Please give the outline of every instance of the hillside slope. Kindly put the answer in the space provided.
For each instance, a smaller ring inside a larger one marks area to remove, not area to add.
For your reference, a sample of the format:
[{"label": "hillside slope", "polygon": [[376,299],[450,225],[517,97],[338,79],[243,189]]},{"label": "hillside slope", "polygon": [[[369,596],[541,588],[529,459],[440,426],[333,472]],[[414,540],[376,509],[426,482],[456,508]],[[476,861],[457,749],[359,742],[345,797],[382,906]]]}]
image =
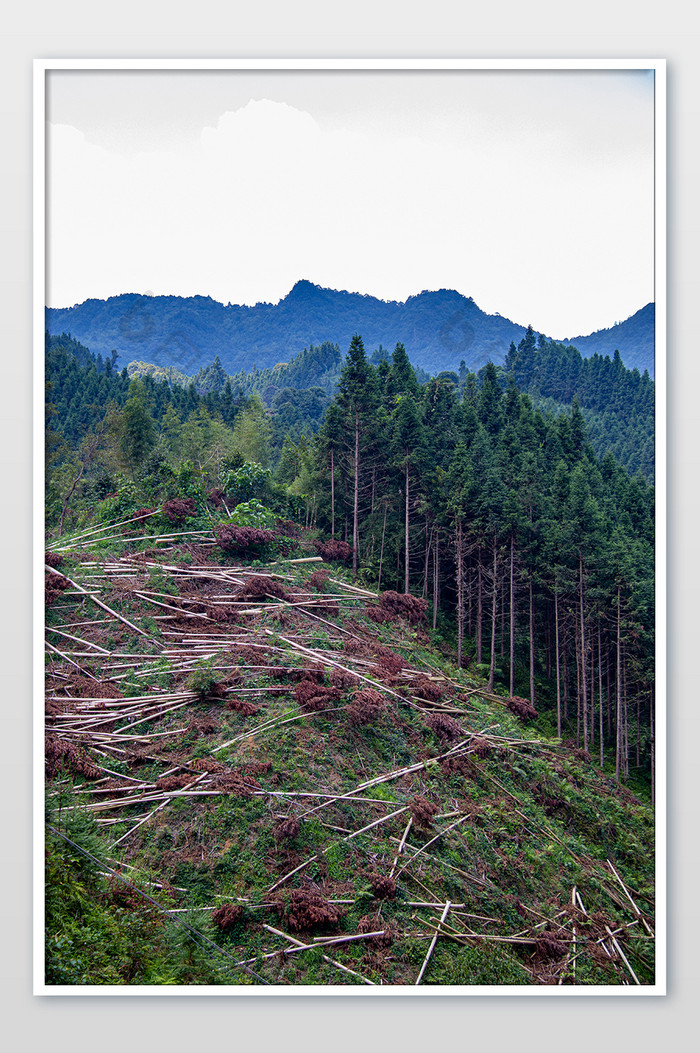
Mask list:
[{"label": "hillside slope", "polygon": [[247,563],[236,545],[256,544],[214,524],[173,527],[164,511],[145,510],[137,521],[103,526],[54,543],[47,565],[47,983],[60,985],[263,984],[273,985],[621,985],[653,982],[653,812],[579,751],[536,733],[536,714],[526,702],[487,692],[481,679],[454,666],[448,646],[437,647],[425,625],[425,601],[392,593],[377,595],[350,582],[341,565],[324,566],[301,537],[277,541],[278,557],[261,550]]},{"label": "hillside slope", "polygon": [[613,358],[617,349],[625,366],[631,370],[637,368],[641,374],[647,369],[651,378],[655,377],[655,304],[649,303],[629,318],[610,328],[597,331],[588,335],[579,336],[561,342],[577,348],[582,355],[587,358],[596,354]]}]

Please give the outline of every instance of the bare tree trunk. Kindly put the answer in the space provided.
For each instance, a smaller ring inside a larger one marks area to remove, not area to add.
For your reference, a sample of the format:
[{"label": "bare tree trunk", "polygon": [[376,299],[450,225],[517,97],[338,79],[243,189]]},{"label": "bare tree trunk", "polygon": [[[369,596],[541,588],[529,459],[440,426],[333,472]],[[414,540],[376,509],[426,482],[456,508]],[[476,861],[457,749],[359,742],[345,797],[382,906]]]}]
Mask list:
[{"label": "bare tree trunk", "polygon": [[[559,652],[559,617],[558,594],[555,580],[555,652],[556,674],[557,696],[557,735],[561,739],[562,731],[562,717],[561,694],[560,669]],[[511,686],[511,694],[513,693]]]},{"label": "bare tree trunk", "polygon": [[598,657],[599,701],[599,734],[600,756],[600,767],[603,768],[604,764],[604,727],[603,712],[604,708],[603,697],[602,658],[601,629],[599,622],[598,629]]},{"label": "bare tree trunk", "polygon": [[377,588],[378,592],[381,591],[381,584],[382,566],[384,549],[386,525],[387,513],[387,503],[385,500],[384,505],[384,513],[382,535],[380,554],[378,580],[378,584]]},{"label": "bare tree trunk", "polygon": [[655,737],[654,714],[654,692],[653,685],[650,689],[650,739],[651,761],[651,803],[655,804]]},{"label": "bare tree trunk", "polygon": [[582,696],[581,685],[581,656],[580,649],[579,626],[577,621],[575,628],[575,647],[577,678],[576,696],[577,708],[577,716],[576,739],[577,747],[580,747],[581,729],[582,720],[581,715],[581,700]]},{"label": "bare tree trunk", "polygon": [[335,484],[334,461],[334,451],[332,446],[330,451],[331,461],[331,505],[332,527],[332,538],[335,539]]},{"label": "bare tree trunk", "polygon": [[355,413],[355,445],[354,468],[354,493],[353,516],[353,558],[352,562],[353,576],[357,575],[358,561],[359,539],[359,528],[358,524],[359,518],[359,412],[356,408]]},{"label": "bare tree trunk", "polygon": [[580,612],[581,656],[581,676],[583,719],[583,745],[584,751],[588,752],[589,748],[588,710],[587,693],[585,628],[584,613],[583,570],[583,562],[582,553],[579,549],[579,573],[580,577],[579,584]]},{"label": "bare tree trunk", "polygon": [[476,656],[477,664],[482,664],[482,571],[480,555],[482,549],[478,548],[477,576],[477,605],[476,628]]},{"label": "bare tree trunk", "polygon": [[532,577],[530,577],[529,584],[529,627],[530,675],[530,702],[533,707],[535,704],[535,686],[534,663],[534,611],[533,590]]},{"label": "bare tree trunk", "polygon": [[462,525],[460,520],[458,520],[456,534],[457,576],[457,611],[458,633],[458,645],[457,662],[458,668],[462,668],[464,624],[464,600],[463,595],[464,573],[463,558]]},{"label": "bare tree trunk", "polygon": [[595,743],[595,679],[594,656],[594,647],[592,641],[589,642],[590,650],[590,747],[592,752]]},{"label": "bare tree trunk", "polygon": [[514,538],[511,534],[510,557],[510,625],[509,658],[510,671],[509,682],[509,689],[511,697],[514,695],[514,649],[515,627],[514,583]]},{"label": "bare tree trunk", "polygon": [[616,654],[617,661],[616,678],[616,778],[619,782],[621,771],[622,741],[622,684],[621,661],[621,589],[618,585],[617,606],[617,631]]},{"label": "bare tree trunk", "polygon": [[497,540],[494,535],[493,544],[493,591],[491,629],[491,644],[489,678],[487,687],[489,691],[493,690],[495,670],[495,659],[496,649],[495,645],[497,613]]},{"label": "bare tree trunk", "polygon": [[436,630],[439,593],[439,533],[437,530],[435,533],[434,558],[433,587],[433,631]]},{"label": "bare tree trunk", "polygon": [[409,472],[408,457],[406,457],[405,474],[405,557],[404,580],[404,593],[409,594],[409,481]]},{"label": "bare tree trunk", "polygon": [[428,593],[428,583],[430,568],[430,562],[432,547],[433,531],[429,529],[429,523],[427,513],[425,519],[425,544],[422,598],[427,599]]}]

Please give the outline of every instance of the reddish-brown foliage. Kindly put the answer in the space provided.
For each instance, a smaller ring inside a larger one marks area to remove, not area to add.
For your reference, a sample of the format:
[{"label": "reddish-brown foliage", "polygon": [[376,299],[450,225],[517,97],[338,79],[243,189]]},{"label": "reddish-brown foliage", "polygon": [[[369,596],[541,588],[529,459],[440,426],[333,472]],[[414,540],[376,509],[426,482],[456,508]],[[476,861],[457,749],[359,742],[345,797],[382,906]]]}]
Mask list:
[{"label": "reddish-brown foliage", "polygon": [[203,757],[188,761],[188,767],[198,772],[203,772],[216,773],[223,772],[227,770],[222,763],[212,758]]},{"label": "reddish-brown foliage", "polygon": [[437,805],[431,802],[422,796],[418,795],[413,798],[409,803],[409,809],[414,821],[418,827],[430,827],[434,816],[439,810]]},{"label": "reddish-brown foliage", "polygon": [[383,673],[393,675],[400,673],[406,667],[406,662],[399,656],[390,651],[385,653],[381,653],[377,663],[379,670]]},{"label": "reddish-brown foliage", "polygon": [[243,909],[240,905],[234,904],[224,904],[213,911],[211,916],[213,924],[223,933],[227,933],[237,925],[243,916]]},{"label": "reddish-brown foliage", "polygon": [[69,772],[90,779],[99,777],[100,771],[91,760],[84,747],[78,743],[62,741],[57,735],[48,734],[45,740],[46,776],[50,779],[61,773]]},{"label": "reddish-brown foliage", "polygon": [[[146,517],[151,515],[158,510],[157,509],[144,507],[137,510],[134,515],[134,519],[140,519],[140,517]],[[143,527],[146,525],[144,520],[135,525],[138,527]]]},{"label": "reddish-brown foliage", "polygon": [[208,499],[217,509],[223,505],[222,499],[224,495],[224,490],[221,488],[213,488],[208,495]]},{"label": "reddish-brown foliage", "polygon": [[48,572],[45,576],[45,606],[50,606],[62,592],[69,587],[69,582],[61,574],[57,574],[53,572]]},{"label": "reddish-brown foliage", "polygon": [[395,620],[394,616],[388,611],[376,605],[368,605],[364,611],[365,616],[371,621],[377,624],[386,624]]},{"label": "reddish-brown foliage", "polygon": [[73,695],[91,698],[122,698],[123,694],[116,686],[108,681],[96,681],[76,671],[68,675],[66,685]]},{"label": "reddish-brown foliage", "polygon": [[352,724],[363,725],[373,722],[387,709],[386,699],[378,691],[368,688],[356,691],[353,695],[352,700],[347,709],[348,715]]},{"label": "reddish-brown foliage", "polygon": [[297,932],[320,928],[326,929],[335,927],[344,913],[335,905],[330,903],[319,893],[311,889],[297,889],[292,892],[287,904],[283,901],[278,904],[278,913],[285,918],[290,931]]},{"label": "reddish-brown foliage", "polygon": [[215,527],[214,532],[218,544],[226,552],[241,553],[251,548],[257,548],[275,542],[277,536],[274,531],[268,529],[231,525],[223,525]]},{"label": "reddish-brown foliage", "polygon": [[204,716],[193,718],[188,721],[188,730],[198,735],[207,735],[215,733],[219,728],[218,722],[209,716]]},{"label": "reddish-brown foliage", "polygon": [[171,522],[175,524],[181,524],[187,517],[195,515],[197,508],[194,498],[174,498],[163,503],[161,507],[162,514]]},{"label": "reddish-brown foliage", "polygon": [[336,688],[318,684],[309,679],[305,679],[296,685],[294,695],[301,709],[307,712],[319,712],[325,710],[331,702],[338,700],[341,696],[341,691]]},{"label": "reddish-brown foliage", "polygon": [[523,720],[528,720],[535,719],[538,715],[537,711],[528,700],[518,696],[512,696],[507,701],[507,705],[511,712]]},{"label": "reddish-brown foliage", "polygon": [[425,621],[428,604],[426,599],[413,596],[409,594],[401,594],[392,590],[388,590],[380,595],[379,599],[380,607],[394,618],[402,618],[415,625]]},{"label": "reddish-brown foliage", "polygon": [[536,943],[535,955],[538,960],[558,960],[565,956],[569,948],[567,943],[557,939],[553,934],[545,932],[537,938]]},{"label": "reddish-brown foliage", "polygon": [[236,598],[242,600],[251,600],[255,602],[270,598],[286,600],[288,598],[287,593],[280,581],[266,575],[252,575],[237,593]]},{"label": "reddish-brown foliage", "polygon": [[340,669],[333,669],[330,674],[331,683],[337,689],[344,690],[356,683],[356,677],[351,674]]},{"label": "reddish-brown foliage", "polygon": [[431,714],[427,716],[425,721],[441,742],[448,742],[455,741],[463,737],[464,732],[458,722],[449,716],[444,714]]},{"label": "reddish-brown foliage", "polygon": [[407,689],[414,696],[424,700],[435,703],[441,701],[445,693],[443,688],[442,688],[426,677],[420,677],[413,681],[411,687]]},{"label": "reddish-brown foliage", "polygon": [[379,899],[387,899],[395,897],[397,889],[396,881],[391,876],[376,874],[369,874],[369,881],[374,896]]},{"label": "reddish-brown foliage", "polygon": [[488,756],[492,751],[492,746],[487,740],[477,736],[476,736],[471,739],[469,744],[472,750],[482,759]]},{"label": "reddish-brown foliage", "polygon": [[292,817],[281,821],[274,827],[274,835],[277,840],[292,840],[297,837],[300,831],[300,821],[296,818]]},{"label": "reddish-brown foliage", "polygon": [[161,777],[157,780],[157,788],[161,790],[172,790],[181,788],[194,780],[192,774],[184,773],[184,774]]},{"label": "reddish-brown foliage", "polygon": [[234,770],[215,775],[214,786],[230,795],[247,798],[252,796],[254,790],[260,788],[256,780],[249,776],[245,776],[240,772]]},{"label": "reddish-brown foliage", "polygon": [[314,546],[317,552],[325,562],[341,562],[348,563],[352,558],[352,548],[347,542],[336,540],[331,540],[327,542],[316,541]]},{"label": "reddish-brown foliage", "polygon": [[362,942],[376,948],[385,948],[391,946],[397,931],[377,914],[368,914],[363,916],[359,919],[357,929],[358,933],[382,932],[382,935],[370,937]]},{"label": "reddish-brown foliage", "polygon": [[313,572],[308,580],[307,585],[311,588],[319,592],[323,592],[327,584],[329,576],[329,571],[322,569],[320,569]]},{"label": "reddish-brown foliage", "polygon": [[45,551],[45,565],[54,568],[58,568],[64,564],[64,556],[60,554],[49,551]]},{"label": "reddish-brown foliage", "polygon": [[272,767],[272,762],[268,761],[250,761],[240,765],[240,771],[246,775],[260,775],[271,771]]},{"label": "reddish-brown foliage", "polygon": [[260,707],[242,698],[234,697],[227,702],[226,707],[228,709],[237,712],[243,716],[250,716],[254,715],[258,712]]}]

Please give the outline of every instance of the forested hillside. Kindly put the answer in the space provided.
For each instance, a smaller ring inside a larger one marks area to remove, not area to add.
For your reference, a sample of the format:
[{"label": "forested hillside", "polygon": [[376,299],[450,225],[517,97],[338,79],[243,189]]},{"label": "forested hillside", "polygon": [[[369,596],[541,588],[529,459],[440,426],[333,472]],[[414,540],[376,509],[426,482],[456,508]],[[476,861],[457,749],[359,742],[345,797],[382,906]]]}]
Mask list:
[{"label": "forested hillside", "polygon": [[[511,342],[519,343],[527,328],[497,314],[485,314],[471,298],[451,290],[425,291],[402,302],[386,302],[371,296],[322,288],[307,281],[299,281],[278,304],[261,303],[251,307],[219,303],[208,297],[141,296],[129,293],[102,301],[88,300],[69,308],[46,310],[46,328],[50,333],[69,332],[93,352],[108,358],[114,349],[124,365],[136,360],[194,375],[218,355],[227,374],[269,369],[288,362],[304,348],[329,342],[346,350],[354,332],[361,332],[368,352],[403,341],[414,365],[434,375],[443,370],[457,370],[462,359],[469,370],[476,371],[490,361],[502,365]],[[624,324],[578,341],[583,354],[599,353],[612,355],[618,346],[626,365],[654,373],[654,324],[653,309],[646,308]],[[621,345],[615,342],[620,331]]]},{"label": "forested hillside", "polygon": [[[47,503],[51,523],[81,523],[101,499],[117,513],[180,494],[180,487],[218,488],[234,472],[256,464],[273,489],[253,496],[274,499],[279,514],[302,515],[303,522],[351,545],[354,569],[367,581],[431,598],[433,625],[455,626],[458,657],[488,668],[489,682],[499,680],[534,700],[541,688],[558,721],[574,729],[586,750],[593,742],[626,757],[630,721],[641,763],[649,767],[653,669],[653,490],[640,474],[631,477],[609,451],[598,459],[588,439],[583,413],[575,401],[571,410],[554,414],[538,410],[513,379],[539,376],[528,360],[544,363],[540,377],[529,382],[541,396],[564,398],[575,386],[592,408],[633,397],[643,408],[652,382],[598,357],[584,364],[575,351],[542,341],[536,349],[532,332],[508,355],[513,374],[506,387],[494,364],[466,378],[462,392],[449,376],[419,384],[402,345],[374,368],[355,337],[332,403],[324,392],[281,390],[269,414],[258,397],[234,394],[230,383],[205,395],[149,376],[133,381],[107,364],[82,364],[58,342],[47,347],[49,441]],[[625,699],[620,713],[610,704],[617,692]],[[320,421],[324,421],[315,439],[308,420]],[[595,704],[604,692],[607,708]]]},{"label": "forested hillside", "polygon": [[[344,358],[335,345],[308,348],[274,384],[233,383],[218,359],[188,380],[167,372],[134,376],[65,335],[46,340],[47,420],[46,978],[49,985],[294,984],[644,985],[654,981],[654,486],[592,447],[584,413],[605,426],[633,408],[640,422],[652,413],[653,382],[607,358],[589,359],[527,330],[502,365],[419,378],[402,343],[369,356],[356,333]],[[339,372],[335,386],[294,389],[315,376],[320,362]]]}]

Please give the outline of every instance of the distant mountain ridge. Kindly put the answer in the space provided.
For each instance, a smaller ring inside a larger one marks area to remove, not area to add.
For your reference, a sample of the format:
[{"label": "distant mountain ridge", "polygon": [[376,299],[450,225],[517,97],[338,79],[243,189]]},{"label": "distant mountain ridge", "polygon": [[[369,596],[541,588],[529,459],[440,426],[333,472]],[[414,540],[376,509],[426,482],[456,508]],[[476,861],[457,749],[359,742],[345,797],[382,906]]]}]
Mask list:
[{"label": "distant mountain ridge", "polygon": [[578,336],[562,342],[576,347],[583,357],[591,357],[595,353],[612,358],[617,349],[625,366],[629,369],[637,368],[642,374],[646,368],[654,378],[655,352],[655,303],[649,303],[629,318],[610,328],[601,330],[586,336]]},{"label": "distant mountain ridge", "polygon": [[[452,290],[424,291],[401,302],[380,300],[372,296],[323,288],[301,279],[278,304],[260,303],[253,306],[225,305],[206,296],[183,297],[124,294],[103,300],[91,299],[69,308],[46,308],[46,329],[53,334],[69,332],[94,353],[106,356],[116,349],[122,365],[136,359],[162,366],[172,366],[189,375],[210,364],[217,354],[227,373],[269,368],[289,360],[309,344],[337,343],[345,352],[355,331],[361,334],[368,351],[383,346],[391,351],[399,340],[404,344],[412,362],[430,373],[457,369],[463,359],[469,369],[477,370],[489,360],[501,365],[513,340],[517,346],[527,328],[499,315],[484,313],[471,298]],[[584,355],[613,354],[609,347],[620,330],[626,350],[616,344],[626,365],[653,372],[654,333],[652,303],[619,326],[571,341]]]}]

